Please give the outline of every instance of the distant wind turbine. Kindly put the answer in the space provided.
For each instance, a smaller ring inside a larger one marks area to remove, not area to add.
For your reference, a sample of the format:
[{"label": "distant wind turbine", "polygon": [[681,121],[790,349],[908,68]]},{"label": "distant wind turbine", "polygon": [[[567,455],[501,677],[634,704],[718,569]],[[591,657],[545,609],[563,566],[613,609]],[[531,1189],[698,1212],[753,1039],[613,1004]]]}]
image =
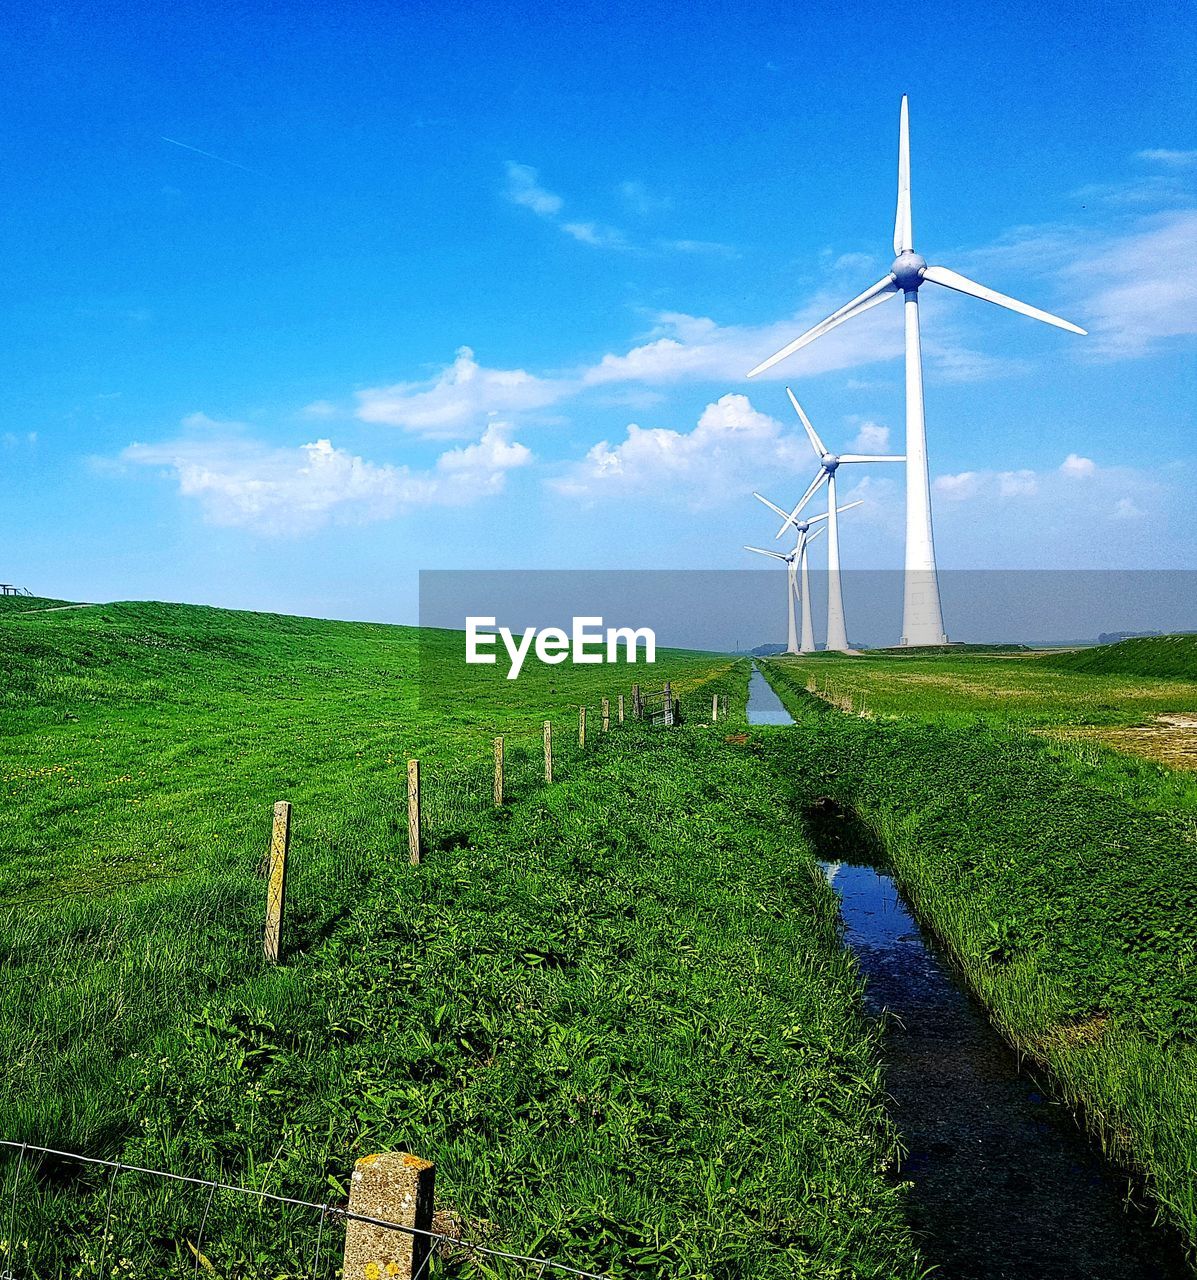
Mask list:
[{"label": "distant wind turbine", "polygon": [[750,371],[748,377],[756,376],[844,322],[901,292],[905,299],[906,442],[907,514],[903,636],[903,645],[946,644],[935,564],[926,446],[917,291],[927,280],[1083,336],[1086,331],[1067,321],[977,283],[946,267],[930,266],[913,249],[910,189],[908,103],[905,94],[901,102],[897,208],[894,238],[895,259],[889,272],[879,281]]},{"label": "distant wind turbine", "polygon": [[[794,654],[815,652],[808,586],[807,559],[807,548],[823,530],[819,529],[812,533],[808,533],[812,520],[799,523],[797,541],[793,551],[787,554],[745,545],[746,550],[784,562],[787,567],[787,600],[788,612],[787,653]],[[802,637],[799,645],[795,606],[800,597],[802,610]],[[799,585],[799,572],[801,576],[801,589]],[[826,518],[820,515],[816,520]]]},{"label": "distant wind turbine", "polygon": [[796,519],[804,506],[825,483],[828,487],[828,606],[826,650],[846,652],[849,648],[845,625],[840,571],[836,491],[836,474],[841,465],[848,464],[904,461],[902,455],[832,454],[816,432],[791,389],[786,387],[787,394],[802,423],[819,464],[818,472],[791,513],[779,512],[785,521],[774,538],[779,538]]},{"label": "distant wind turbine", "polygon": [[[822,531],[809,532],[812,524],[829,519],[831,511],[799,520],[754,490],[754,496],[796,529],[798,538],[794,551],[787,555],[752,547],[744,549],[785,561],[789,568],[789,639],[787,653],[810,653],[816,650],[814,637],[809,586],[807,551],[809,545]],[[796,599],[801,599],[802,617],[802,629],[801,644],[796,643],[794,604]],[[862,499],[838,508],[834,514],[841,514],[862,504]]]}]

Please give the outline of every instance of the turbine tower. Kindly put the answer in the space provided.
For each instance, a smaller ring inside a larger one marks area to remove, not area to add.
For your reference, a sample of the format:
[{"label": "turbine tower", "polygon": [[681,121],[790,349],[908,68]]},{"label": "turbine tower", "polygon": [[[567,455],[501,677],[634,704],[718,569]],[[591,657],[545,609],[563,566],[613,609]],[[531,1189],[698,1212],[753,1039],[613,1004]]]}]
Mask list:
[{"label": "turbine tower", "polygon": [[848,464],[903,461],[902,455],[832,454],[817,434],[791,389],[786,387],[787,394],[802,423],[819,464],[815,477],[792,512],[786,513],[777,509],[785,521],[774,538],[780,538],[805,505],[825,483],[828,487],[828,593],[826,650],[849,652],[844,615],[840,570],[836,492],[836,473],[841,465]]},{"label": "turbine tower", "polygon": [[907,493],[903,645],[946,644],[935,564],[925,430],[918,304],[918,289],[928,281],[1006,308],[1082,336],[1086,331],[1067,321],[977,283],[946,267],[930,266],[913,248],[910,190],[908,103],[905,94],[901,101],[897,208],[894,237],[895,258],[887,275],[749,372],[748,377],[754,377],[849,319],[901,292],[905,298],[906,458]]}]

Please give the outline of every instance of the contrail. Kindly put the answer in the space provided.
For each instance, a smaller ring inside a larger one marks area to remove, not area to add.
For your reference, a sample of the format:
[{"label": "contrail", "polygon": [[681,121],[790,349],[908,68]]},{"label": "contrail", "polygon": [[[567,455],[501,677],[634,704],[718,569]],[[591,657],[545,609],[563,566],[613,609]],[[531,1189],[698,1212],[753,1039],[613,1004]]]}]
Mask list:
[{"label": "contrail", "polygon": [[239,163],[171,138],[162,136],[160,140],[239,169],[257,176],[266,176],[259,172]]}]

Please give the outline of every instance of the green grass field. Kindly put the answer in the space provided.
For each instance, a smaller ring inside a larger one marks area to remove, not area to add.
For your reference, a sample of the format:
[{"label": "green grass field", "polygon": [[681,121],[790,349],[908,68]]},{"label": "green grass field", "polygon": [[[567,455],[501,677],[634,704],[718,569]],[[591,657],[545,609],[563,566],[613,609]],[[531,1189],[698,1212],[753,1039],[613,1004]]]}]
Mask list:
[{"label": "green grass field", "polygon": [[[0,623],[5,766],[0,825],[0,1034],[10,1049],[0,1070],[0,1135],[317,1199],[343,1197],[354,1158],[374,1150],[411,1149],[438,1161],[438,1204],[473,1235],[617,1275],[913,1277],[921,1270],[893,1175],[899,1144],[884,1107],[876,1029],[861,1016],[857,971],[839,944],[833,896],[815,870],[789,787],[750,747],[703,723],[714,691],[731,696],[730,732],[741,727],[748,665],[704,654],[664,654],[653,675],[678,689],[688,723],[670,733],[629,724],[600,735],[598,698],[628,691],[635,668],[558,668],[511,683],[485,677],[446,688],[449,664],[424,662],[422,701],[415,631],[155,604],[123,604],[60,612],[11,614]],[[123,1181],[108,1232],[121,1276],[161,1275],[164,1255],[189,1268],[202,1223],[205,1256],[219,1276],[290,1276],[313,1241],[297,1221],[280,1233],[235,1202],[161,1192]],[[0,1169],[21,1210],[5,1241],[8,1268],[31,1275],[100,1275],[106,1182],[29,1160],[17,1187],[12,1157]],[[264,886],[257,873],[276,798],[295,804],[285,964],[271,969],[260,955]],[[403,766],[420,757],[426,794],[424,864],[407,864]],[[497,814],[491,802],[491,737],[506,733],[510,804]],[[545,717],[554,723],[556,781],[544,788],[540,737]],[[589,706],[589,745],[577,748],[577,705]],[[438,1271],[472,1270],[464,1260],[438,1259]]]},{"label": "green grass field", "polygon": [[[940,716],[920,681],[903,702],[898,671],[870,661],[851,672],[853,700],[871,698],[877,674],[878,704],[905,707],[901,715],[865,717],[807,690],[809,664],[786,660],[765,667],[798,723],[797,731],[770,742],[776,767],[857,811],[877,834],[904,888],[927,925],[940,937],[1008,1039],[1048,1071],[1057,1091],[1080,1108],[1099,1139],[1116,1157],[1139,1169],[1164,1212],[1192,1240],[1197,1239],[1197,1140],[1190,1119],[1197,1110],[1197,828],[1194,824],[1191,780],[1105,752],[1096,764],[1022,729],[1023,717],[962,717],[958,705]],[[1032,690],[1041,717],[1052,704],[1069,717],[1091,703],[1096,676],[1053,674],[1046,683],[1036,669],[1019,687]],[[945,667],[945,678],[962,668],[970,688],[981,678],[974,660],[904,659],[917,675]],[[1078,680],[1074,694],[1059,682]],[[1141,697],[1161,696],[1149,685]]]},{"label": "green grass field", "polygon": [[1016,732],[1044,734],[1086,776],[1104,778],[1105,785],[1124,797],[1137,796],[1141,803],[1196,808],[1197,742],[1197,649],[1186,636],[1140,639],[1066,654],[1012,650],[905,652],[772,658],[769,664],[837,708],[865,717],[961,727],[980,723]]},{"label": "green grass field", "polygon": [[[904,1214],[900,1138],[887,1114],[878,1024],[863,1017],[860,980],[801,815],[830,794],[875,829],[907,891],[1006,1035],[1045,1071],[1117,1157],[1137,1167],[1169,1220],[1197,1239],[1197,1149],[1188,1119],[1197,1109],[1195,777],[1074,735],[1123,732],[1197,708],[1197,682],[1150,645],[1134,659],[1148,671],[1074,670],[1066,659],[1006,651],[773,660],[764,665],[800,722],[796,730],[746,727],[747,663],[704,653],[665,653],[651,675],[678,690],[686,720],[674,731],[630,723],[600,732],[599,699],[627,693],[643,667],[532,667],[516,682],[456,663],[459,635],[157,603],[0,614],[4,766],[0,794],[1,1136],[342,1204],[354,1158],[374,1150],[411,1150],[437,1160],[439,1224],[470,1237],[618,1276],[916,1278],[924,1268]],[[0,1184],[18,1210],[0,1238],[0,1265],[22,1276],[159,1276],[167,1266],[231,1277],[308,1275],[314,1222],[127,1178],[109,1204],[105,1177],[35,1159],[0,1158]],[[276,798],[295,810],[284,964],[267,966],[261,948],[265,886],[258,874]],[[425,862],[412,868],[406,855],[405,764],[422,761]],[[492,805],[492,738],[505,736],[508,804]],[[503,1274],[461,1254],[436,1258],[437,1274]],[[555,783],[543,785],[542,725],[553,723]],[[730,697],[727,725],[708,723],[712,693]],[[578,746],[578,707],[588,708],[588,744]]]}]

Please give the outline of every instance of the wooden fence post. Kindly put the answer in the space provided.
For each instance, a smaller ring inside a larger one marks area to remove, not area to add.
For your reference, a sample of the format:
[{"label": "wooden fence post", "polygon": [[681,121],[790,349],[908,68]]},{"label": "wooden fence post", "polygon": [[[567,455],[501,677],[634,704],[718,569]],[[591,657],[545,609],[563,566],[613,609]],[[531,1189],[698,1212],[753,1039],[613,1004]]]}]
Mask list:
[{"label": "wooden fence post", "polygon": [[601,704],[602,722],[602,731],[605,733],[609,731],[610,719],[610,714],[609,699],[604,697]]},{"label": "wooden fence post", "polygon": [[349,1213],[363,1218],[378,1219],[408,1230],[398,1230],[352,1219],[347,1220],[343,1262],[343,1280],[415,1280],[428,1266],[431,1241],[426,1233],[432,1230],[435,1165],[405,1152],[364,1156],[356,1162],[350,1185]]},{"label": "wooden fence post", "polygon": [[282,951],[282,935],[285,904],[286,864],[290,841],[291,805],[286,801],[279,801],[274,804],[267,887],[267,905],[264,938],[264,952],[266,959],[272,963],[279,963]]},{"label": "wooden fence post", "polygon": [[408,830],[409,857],[412,865],[419,865],[421,860],[421,802],[419,760],[409,760],[407,770]]},{"label": "wooden fence post", "polygon": [[543,727],[544,749],[544,775],[546,784],[551,784],[553,779],[552,768],[552,728],[550,720],[545,720]]},{"label": "wooden fence post", "polygon": [[583,705],[579,710],[579,746],[584,748],[585,744],[586,730],[586,709]]},{"label": "wooden fence post", "polygon": [[618,723],[623,724],[625,721],[625,701],[623,693],[618,695],[617,708]]},{"label": "wooden fence post", "polygon": [[502,807],[504,800],[504,738],[499,736],[494,739],[494,803],[496,807]]},{"label": "wooden fence post", "polygon": [[640,691],[640,687],[638,683],[634,683],[632,687],[633,713],[633,717],[637,719],[641,718],[643,713],[643,704]]},{"label": "wooden fence post", "polygon": [[717,721],[719,717],[719,696],[717,693],[712,695],[712,710],[711,715],[713,723]]},{"label": "wooden fence post", "polygon": [[666,726],[672,726],[674,723],[674,706],[670,684],[668,681],[664,683],[663,692],[664,716],[664,722]]}]

